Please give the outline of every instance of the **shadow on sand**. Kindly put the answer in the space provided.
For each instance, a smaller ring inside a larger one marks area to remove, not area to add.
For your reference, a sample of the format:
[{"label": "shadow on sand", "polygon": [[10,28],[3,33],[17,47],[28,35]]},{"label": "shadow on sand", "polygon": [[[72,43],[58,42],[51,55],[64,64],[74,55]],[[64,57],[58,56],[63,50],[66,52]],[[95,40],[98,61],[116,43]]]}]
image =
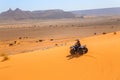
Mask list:
[{"label": "shadow on sand", "polygon": [[69,59],[68,60],[75,58],[78,58],[82,56],[83,55],[77,54],[73,55],[71,55],[65,56]]},{"label": "shadow on sand", "polygon": [[74,55],[69,55],[65,57],[69,58],[66,60],[70,60],[74,58],[78,58],[82,56],[91,57],[89,58],[95,59],[97,58],[91,55],[90,55],[86,54],[88,55],[82,54],[83,55],[77,54]]}]

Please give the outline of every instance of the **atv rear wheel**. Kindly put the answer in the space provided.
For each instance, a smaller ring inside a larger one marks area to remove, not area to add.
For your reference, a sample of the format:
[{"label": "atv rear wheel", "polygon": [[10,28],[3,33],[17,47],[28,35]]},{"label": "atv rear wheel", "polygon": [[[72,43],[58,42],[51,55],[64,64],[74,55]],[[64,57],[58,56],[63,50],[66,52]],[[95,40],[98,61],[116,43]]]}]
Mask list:
[{"label": "atv rear wheel", "polygon": [[75,50],[73,49],[71,49],[70,52],[71,55],[74,55],[75,54]]},{"label": "atv rear wheel", "polygon": [[83,55],[83,51],[81,47],[77,52],[81,55]]}]

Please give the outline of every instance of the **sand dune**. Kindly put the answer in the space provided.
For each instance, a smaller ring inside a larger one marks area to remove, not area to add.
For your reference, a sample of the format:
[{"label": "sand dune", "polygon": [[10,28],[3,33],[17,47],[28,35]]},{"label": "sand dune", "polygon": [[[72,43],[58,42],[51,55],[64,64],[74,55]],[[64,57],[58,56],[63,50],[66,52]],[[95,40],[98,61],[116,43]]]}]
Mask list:
[{"label": "sand dune", "polygon": [[120,78],[120,71],[119,66],[120,68],[120,61],[119,63],[120,57],[120,48],[119,50],[120,42],[120,32],[116,32],[118,33],[115,35],[112,33],[104,35],[95,36],[82,39],[81,42],[82,44],[86,44],[89,50],[90,51],[86,54],[80,57],[76,57],[72,59],[68,60],[69,59],[65,57],[68,55],[69,55],[69,48],[74,42],[74,41],[65,46],[56,47],[45,50],[40,50],[38,51],[21,54],[15,55],[10,56],[10,60],[4,62],[0,62],[0,79],[3,80],[119,80]]}]

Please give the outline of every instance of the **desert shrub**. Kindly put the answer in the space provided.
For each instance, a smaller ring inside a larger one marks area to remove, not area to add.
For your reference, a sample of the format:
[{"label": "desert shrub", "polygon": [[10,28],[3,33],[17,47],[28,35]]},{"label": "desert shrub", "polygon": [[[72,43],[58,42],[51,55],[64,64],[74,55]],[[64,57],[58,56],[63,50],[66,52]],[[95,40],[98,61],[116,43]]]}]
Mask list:
[{"label": "desert shrub", "polygon": [[11,43],[10,42],[9,46],[13,46],[15,44]]},{"label": "desert shrub", "polygon": [[72,26],[74,26],[73,24]]},{"label": "desert shrub", "polygon": [[104,35],[108,33],[104,32],[102,34]]},{"label": "desert shrub", "polygon": [[12,46],[17,43],[17,41],[13,41],[15,42],[9,43],[9,46]]},{"label": "desert shrub", "polygon": [[36,25],[33,25],[33,27],[36,27]]},{"label": "desert shrub", "polygon": [[97,33],[94,33],[95,36]]},{"label": "desert shrub", "polygon": [[114,28],[114,26],[111,26],[111,28]]},{"label": "desert shrub", "polygon": [[14,44],[18,43],[16,42],[18,41],[14,41]]},{"label": "desert shrub", "polygon": [[45,41],[43,40],[40,40],[36,41],[36,43]]},{"label": "desert shrub", "polygon": [[19,39],[22,39],[22,37],[19,37]]},{"label": "desert shrub", "polygon": [[50,41],[53,41],[55,39],[50,39]]},{"label": "desert shrub", "polygon": [[39,42],[43,42],[43,40],[39,40]]},{"label": "desert shrub", "polygon": [[49,25],[49,27],[52,27],[52,25]]},{"label": "desert shrub", "polygon": [[58,46],[58,44],[55,44],[55,46]]},{"label": "desert shrub", "polygon": [[28,37],[25,38],[28,39]]},{"label": "desert shrub", "polygon": [[2,61],[0,62],[3,62],[9,59],[8,55],[4,53],[3,52],[0,56],[3,57]]},{"label": "desert shrub", "polygon": [[118,33],[114,32],[114,36],[115,35]]}]

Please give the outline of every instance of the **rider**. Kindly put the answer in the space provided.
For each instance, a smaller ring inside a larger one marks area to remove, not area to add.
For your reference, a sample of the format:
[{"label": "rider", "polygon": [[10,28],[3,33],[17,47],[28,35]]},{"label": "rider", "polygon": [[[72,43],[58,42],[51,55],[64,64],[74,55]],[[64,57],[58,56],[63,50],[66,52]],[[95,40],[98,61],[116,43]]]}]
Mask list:
[{"label": "rider", "polygon": [[75,46],[76,51],[77,50],[79,46],[80,48],[81,44],[79,39],[78,39],[74,40],[76,41]]}]

